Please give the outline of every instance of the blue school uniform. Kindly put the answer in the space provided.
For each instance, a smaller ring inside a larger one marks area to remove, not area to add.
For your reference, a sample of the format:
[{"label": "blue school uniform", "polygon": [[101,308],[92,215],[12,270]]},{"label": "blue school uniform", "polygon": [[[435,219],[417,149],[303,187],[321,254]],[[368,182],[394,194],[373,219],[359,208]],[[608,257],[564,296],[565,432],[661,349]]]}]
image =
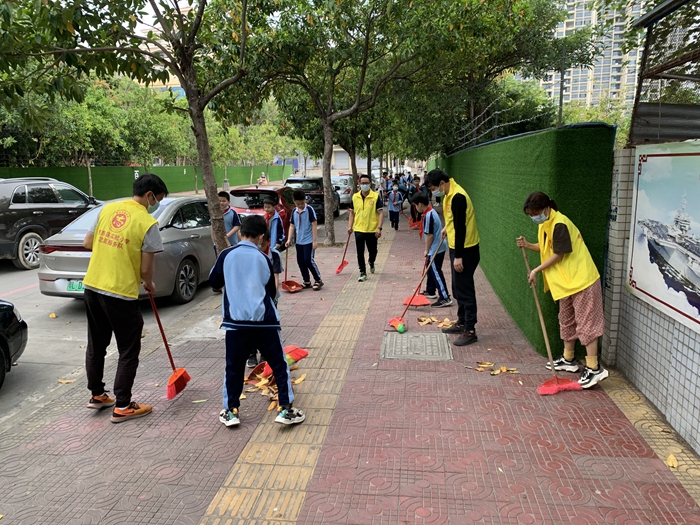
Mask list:
[{"label": "blue school uniform", "polygon": [[433,234],[433,239],[428,251],[428,256],[425,262],[426,268],[430,261],[437,252],[432,265],[427,269],[427,275],[426,292],[431,294],[437,293],[440,299],[449,299],[449,294],[444,275],[442,270],[442,266],[447,248],[447,244],[446,240],[441,243],[441,235],[442,225],[439,214],[432,208],[424,214],[422,219],[423,223],[423,234]]},{"label": "blue school uniform", "polygon": [[300,244],[304,245],[313,243],[313,234],[312,223],[317,221],[317,217],[314,209],[307,204],[301,213],[296,207],[292,212],[292,216],[291,219],[296,231],[296,244]]},{"label": "blue school uniform", "polygon": [[[236,211],[229,207],[226,211],[222,213],[224,222],[224,228],[226,233],[230,232],[234,227],[242,225],[239,216]],[[238,233],[237,233],[227,238],[232,247],[239,243],[238,242]]]},{"label": "blue school uniform", "polygon": [[283,225],[282,220],[277,211],[275,211],[273,216],[268,220],[268,227],[270,231],[270,241],[273,248],[278,244],[281,246],[283,245],[286,238]]},{"label": "blue school uniform", "polygon": [[401,207],[403,200],[403,196],[399,191],[395,192],[392,190],[388,195],[386,199],[388,206],[388,210],[391,212],[397,212],[397,213],[401,211]]}]

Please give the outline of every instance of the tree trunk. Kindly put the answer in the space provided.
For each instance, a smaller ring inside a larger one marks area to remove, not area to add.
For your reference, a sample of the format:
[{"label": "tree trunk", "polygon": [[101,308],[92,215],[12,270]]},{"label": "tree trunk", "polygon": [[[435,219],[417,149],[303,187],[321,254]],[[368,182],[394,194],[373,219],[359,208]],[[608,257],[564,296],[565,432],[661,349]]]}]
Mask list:
[{"label": "tree trunk", "polygon": [[350,159],[350,163],[351,171],[354,180],[357,180],[358,176],[357,166],[356,161],[356,152],[355,148],[351,148],[351,151],[348,151],[348,152]]},{"label": "tree trunk", "polygon": [[88,175],[88,184],[89,196],[94,196],[93,193],[93,184],[91,170],[91,159],[86,154],[86,164]]},{"label": "tree trunk", "polygon": [[371,143],[371,139],[368,137],[365,144],[366,145],[367,163],[367,173],[370,177],[370,180],[372,180],[372,162]]},{"label": "tree trunk", "polygon": [[251,161],[250,179],[250,185],[254,184],[253,183],[254,169],[254,165]]},{"label": "tree trunk", "polygon": [[325,224],[325,239],[324,244],[327,246],[333,246],[335,242],[334,220],[333,211],[335,204],[333,196],[334,191],[331,180],[331,161],[333,150],[333,124],[326,121],[322,122],[324,137],[324,151],[322,167],[324,194]]},{"label": "tree trunk", "polygon": [[218,190],[215,178],[204,114],[200,106],[196,89],[190,89],[186,88],[186,92],[192,97],[189,101],[189,111],[192,122],[202,173],[204,185],[204,189],[207,199],[211,222],[211,226],[218,253],[230,246],[224,230],[224,224],[218,197]]},{"label": "tree trunk", "polygon": [[286,156],[284,156],[283,161],[283,166],[281,179],[283,183],[285,178],[286,160]]}]

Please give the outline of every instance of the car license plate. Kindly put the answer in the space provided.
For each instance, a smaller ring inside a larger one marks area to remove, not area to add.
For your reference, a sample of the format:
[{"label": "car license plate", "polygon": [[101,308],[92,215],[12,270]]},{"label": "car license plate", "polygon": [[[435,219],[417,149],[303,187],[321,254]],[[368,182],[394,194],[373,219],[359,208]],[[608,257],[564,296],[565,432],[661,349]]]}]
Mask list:
[{"label": "car license plate", "polygon": [[69,280],[67,286],[67,291],[84,291],[83,281],[79,280]]}]

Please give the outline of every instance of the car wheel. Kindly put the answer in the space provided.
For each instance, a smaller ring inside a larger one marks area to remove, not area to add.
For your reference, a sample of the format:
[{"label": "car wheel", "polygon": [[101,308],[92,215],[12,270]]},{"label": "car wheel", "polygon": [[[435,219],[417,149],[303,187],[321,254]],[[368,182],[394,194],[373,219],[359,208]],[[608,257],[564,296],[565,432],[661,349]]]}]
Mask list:
[{"label": "car wheel", "polygon": [[338,199],[336,202],[335,200],[335,208],[333,214],[334,217],[339,217],[340,213],[340,204]]},{"label": "car wheel", "polygon": [[29,270],[38,268],[40,263],[39,258],[39,247],[43,241],[42,237],[38,234],[34,232],[30,232],[23,235],[20,239],[17,252],[17,258],[12,261],[17,268]]},{"label": "car wheel", "polygon": [[182,304],[189,302],[193,299],[197,289],[198,283],[198,272],[197,265],[192,259],[185,259],[179,265],[176,273],[174,290],[171,297],[176,302]]},{"label": "car wheel", "polygon": [[7,368],[6,367],[7,364],[5,355],[4,350],[0,344],[0,388],[1,388],[4,382],[5,377]]}]

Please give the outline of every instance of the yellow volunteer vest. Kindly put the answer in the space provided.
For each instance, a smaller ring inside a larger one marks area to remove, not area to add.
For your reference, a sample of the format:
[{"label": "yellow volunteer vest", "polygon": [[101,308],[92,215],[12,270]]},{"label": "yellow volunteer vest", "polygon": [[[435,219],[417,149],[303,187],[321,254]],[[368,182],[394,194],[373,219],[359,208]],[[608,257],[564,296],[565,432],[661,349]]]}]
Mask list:
[{"label": "yellow volunteer vest", "polygon": [[354,231],[367,233],[374,232],[378,229],[378,216],[376,207],[379,196],[377,192],[370,190],[368,195],[363,199],[360,190],[353,195],[353,206],[354,218],[353,227]]},{"label": "yellow volunteer vest", "polygon": [[83,281],[84,285],[97,289],[132,298],[138,298],[141,275],[141,249],[146,232],[157,220],[151,216],[143,206],[132,200],[106,204],[100,213],[94,236],[92,254],[86,275]]},{"label": "yellow volunteer vest", "polygon": [[553,232],[556,224],[564,224],[568,228],[572,246],[572,252],[563,256],[563,260],[543,270],[544,292],[551,291],[552,297],[556,301],[577,293],[589,287],[600,278],[599,273],[577,227],[564,215],[552,209],[549,218],[545,223],[539,225],[538,234],[541,262],[545,261],[553,255]]},{"label": "yellow volunteer vest", "polygon": [[476,245],[480,242],[473,206],[471,201],[466,191],[451,178],[449,192],[445,194],[442,200],[443,211],[445,219],[445,225],[447,236],[448,248],[455,249],[455,237],[454,220],[451,203],[454,195],[459,194],[464,195],[467,201],[466,228],[466,232],[464,248],[468,248]]}]

